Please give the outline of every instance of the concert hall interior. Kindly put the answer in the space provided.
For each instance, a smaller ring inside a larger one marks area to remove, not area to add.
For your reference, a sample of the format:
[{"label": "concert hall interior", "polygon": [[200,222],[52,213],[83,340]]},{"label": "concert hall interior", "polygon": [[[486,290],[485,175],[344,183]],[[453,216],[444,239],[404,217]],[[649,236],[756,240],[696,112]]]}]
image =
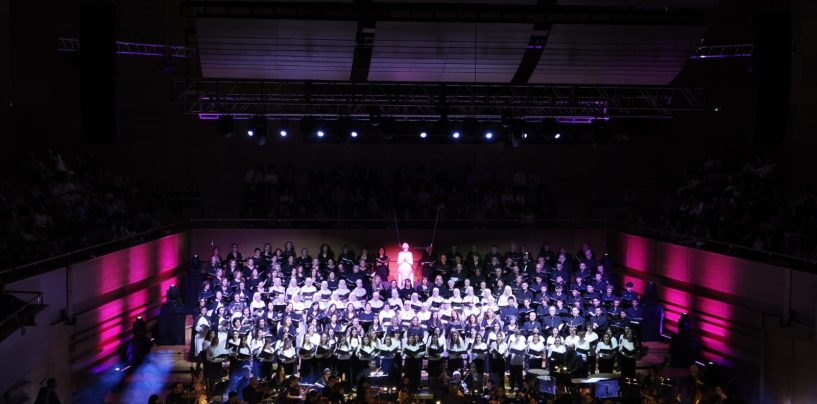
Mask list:
[{"label": "concert hall interior", "polygon": [[70,0],[45,3],[29,0],[0,0],[0,121],[3,125],[0,196],[0,404],[121,403],[796,403],[817,403],[817,166],[817,79],[817,2],[806,0]]}]

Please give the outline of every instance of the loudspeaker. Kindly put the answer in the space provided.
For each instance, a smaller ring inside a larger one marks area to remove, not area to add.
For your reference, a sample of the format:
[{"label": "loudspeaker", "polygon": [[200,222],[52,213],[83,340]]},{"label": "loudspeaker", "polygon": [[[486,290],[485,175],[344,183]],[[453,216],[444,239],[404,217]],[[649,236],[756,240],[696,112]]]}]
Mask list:
[{"label": "loudspeaker", "polygon": [[792,43],[791,22],[789,14],[775,14],[769,13],[761,16],[755,22],[756,26],[753,57],[753,66],[757,80],[757,96],[754,117],[753,130],[749,131],[749,145],[758,150],[766,150],[773,149],[781,144],[786,132],[788,118],[791,74]]},{"label": "loudspeaker", "polygon": [[104,0],[92,1],[84,2],[81,11],[80,44],[81,42],[80,65],[81,74],[80,95],[82,115],[82,130],[87,141],[94,142],[115,142],[118,137],[118,127],[116,95],[116,51],[115,42],[116,10],[113,2]]}]

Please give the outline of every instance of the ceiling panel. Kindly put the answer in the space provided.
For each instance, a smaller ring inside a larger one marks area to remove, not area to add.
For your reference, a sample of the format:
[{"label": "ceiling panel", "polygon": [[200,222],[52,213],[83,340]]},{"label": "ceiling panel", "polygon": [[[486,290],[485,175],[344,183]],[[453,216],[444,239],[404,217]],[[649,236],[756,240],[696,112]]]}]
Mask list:
[{"label": "ceiling panel", "polygon": [[538,65],[528,83],[639,85],[668,85],[684,66],[700,42],[704,28],[677,26],[672,27],[652,26],[558,24],[553,27]]},{"label": "ceiling panel", "polygon": [[503,1],[499,0],[440,0],[436,1],[432,0],[375,0],[375,2],[382,3],[434,3],[457,4],[501,4],[524,5],[536,5],[539,0],[507,0]]},{"label": "ceiling panel", "polygon": [[557,4],[561,5],[592,6],[630,7],[650,7],[654,8],[661,7],[670,7],[697,8],[718,7],[720,0],[558,0]]},{"label": "ceiling panel", "polygon": [[357,23],[352,21],[255,20],[251,19],[199,19],[197,23],[202,74],[207,78],[272,79],[281,80],[349,80],[354,52]]},{"label": "ceiling panel", "polygon": [[369,81],[477,82],[509,82],[516,71],[529,41],[533,25],[529,24],[401,22],[379,22],[377,25],[369,77]]}]

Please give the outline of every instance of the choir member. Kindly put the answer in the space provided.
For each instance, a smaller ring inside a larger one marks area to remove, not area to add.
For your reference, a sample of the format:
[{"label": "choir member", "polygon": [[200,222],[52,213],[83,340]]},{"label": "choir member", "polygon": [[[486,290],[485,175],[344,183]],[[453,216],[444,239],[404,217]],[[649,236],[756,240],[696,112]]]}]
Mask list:
[{"label": "choir member", "polygon": [[293,343],[293,339],[288,335],[279,340],[279,346],[277,349],[277,354],[279,362],[279,365],[283,367],[285,374],[290,375],[294,375],[298,358],[298,353]]},{"label": "choir member", "polygon": [[565,356],[567,351],[566,347],[563,342],[562,337],[557,334],[554,338],[553,344],[549,346],[548,351],[548,355],[547,359],[551,373],[555,371],[555,367],[558,366],[564,365]]},{"label": "choir member", "polygon": [[429,378],[435,378],[440,376],[441,366],[441,362],[446,349],[445,344],[445,339],[443,333],[442,328],[435,328],[431,331],[426,343],[428,358],[428,362],[427,369]]},{"label": "choir member", "polygon": [[526,338],[522,335],[521,330],[517,329],[509,338],[509,356],[510,374],[509,387],[517,389],[522,387],[522,381],[523,371],[527,357],[527,343]]},{"label": "choir member", "polygon": [[421,339],[414,333],[409,333],[403,348],[403,352],[405,359],[405,374],[409,379],[414,387],[418,386],[421,379],[422,360],[426,353],[426,348]]},{"label": "choir member", "polygon": [[528,364],[527,369],[539,369],[544,368],[547,353],[547,349],[543,339],[538,332],[534,332],[528,339],[527,353],[528,355]]},{"label": "choir member", "polygon": [[348,381],[352,380],[352,374],[351,357],[355,354],[355,350],[349,343],[348,339],[344,333],[339,334],[337,345],[335,349],[335,370],[342,380],[346,380]]},{"label": "choir member", "polygon": [[452,329],[449,334],[447,346],[448,352],[448,365],[449,373],[453,373],[453,371],[464,371],[464,357],[467,355],[468,347],[460,332],[456,329]]},{"label": "choir member", "polygon": [[489,369],[493,383],[497,385],[504,385],[504,376],[506,368],[506,361],[509,351],[509,347],[504,334],[497,324],[493,333],[493,341],[491,341],[490,347],[489,364],[488,362]]},{"label": "choir member", "polygon": [[599,341],[596,347],[596,352],[598,360],[598,369],[600,373],[612,373],[615,359],[616,344],[609,333],[604,333],[600,342]]},{"label": "choir member", "polygon": [[638,352],[640,348],[639,343],[634,335],[633,328],[627,327],[619,339],[618,345],[619,349],[619,360],[622,377],[635,377],[636,363]]}]

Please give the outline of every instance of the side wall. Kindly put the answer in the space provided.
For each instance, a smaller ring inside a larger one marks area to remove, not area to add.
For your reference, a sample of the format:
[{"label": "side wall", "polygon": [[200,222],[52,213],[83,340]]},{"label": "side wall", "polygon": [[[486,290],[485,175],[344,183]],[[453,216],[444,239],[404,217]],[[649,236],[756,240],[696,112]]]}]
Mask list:
[{"label": "side wall", "polygon": [[[666,311],[665,327],[670,331],[676,331],[678,317],[685,312],[689,313],[700,341],[702,358],[741,369],[758,378],[759,394],[763,394],[765,400],[775,397],[771,402],[784,402],[778,398],[787,398],[798,402],[805,397],[798,394],[808,390],[810,373],[804,363],[791,367],[796,361],[779,361],[780,357],[793,357],[815,350],[814,324],[817,295],[817,275],[794,271],[787,268],[760,263],[621,233],[611,233],[608,238],[609,253],[623,268],[623,280],[634,282],[636,290],[642,290],[647,281],[656,282]],[[782,323],[791,325],[781,330],[771,327]]]},{"label": "side wall", "polygon": [[[16,333],[0,343],[0,355],[8,365],[0,373],[0,393],[17,386],[16,394],[24,393],[34,399],[41,380],[55,376],[59,382],[60,396],[67,399],[89,380],[108,370],[118,362],[123,344],[129,340],[133,320],[138,316],[143,316],[150,322],[154,322],[164,298],[164,293],[171,284],[177,283],[183,271],[182,266],[190,257],[188,232],[182,232],[10,284],[8,290],[40,291],[48,307],[37,316],[37,325]],[[74,321],[66,321],[67,314]]]}]

